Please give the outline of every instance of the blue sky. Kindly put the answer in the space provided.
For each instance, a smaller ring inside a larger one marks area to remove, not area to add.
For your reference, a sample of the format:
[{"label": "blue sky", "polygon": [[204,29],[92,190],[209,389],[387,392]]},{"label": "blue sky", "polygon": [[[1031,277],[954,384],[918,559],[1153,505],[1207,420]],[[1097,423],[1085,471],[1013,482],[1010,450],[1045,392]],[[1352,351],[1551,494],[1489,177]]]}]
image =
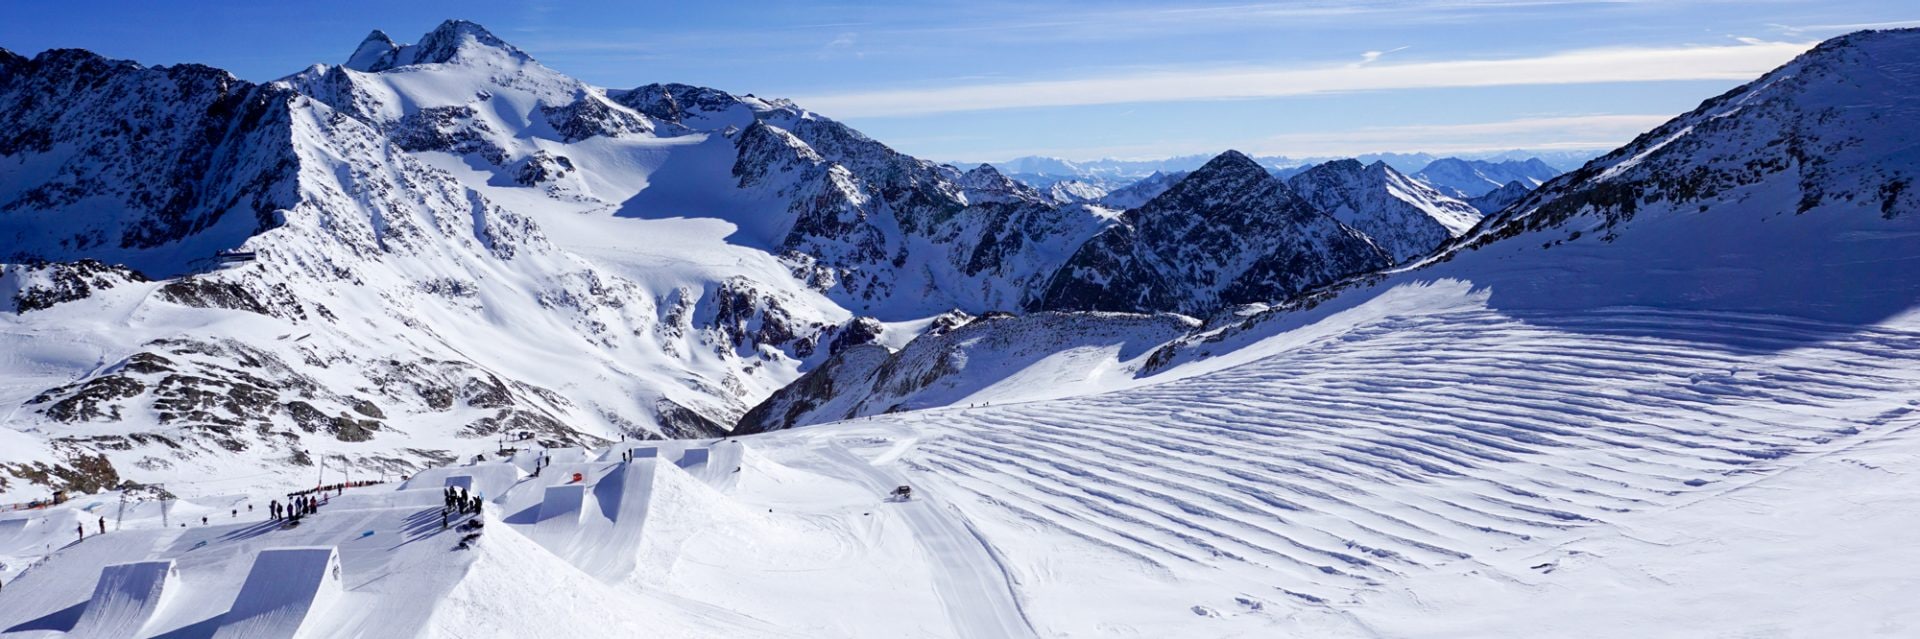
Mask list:
[{"label": "blue sky", "polygon": [[206,0],[189,3],[62,1],[7,2],[0,46],[27,55],[54,47],[77,47],[152,64],[199,62],[227,69],[248,80],[270,80],[318,62],[339,63],[372,28],[409,43],[447,17],[474,19],[558,70],[610,88],[670,80],[796,100],[907,152],[936,160],[999,160],[1021,155],[1148,158],[1236,149],[1262,154],[1329,155],[1384,151],[1466,152],[1493,149],[1610,147],[1783,61],[1816,41],[1858,28],[1920,26],[1920,6],[1909,1],[1469,0],[1390,0],[1190,3],[1009,1],[909,2],[408,2],[341,0],[313,3]]}]

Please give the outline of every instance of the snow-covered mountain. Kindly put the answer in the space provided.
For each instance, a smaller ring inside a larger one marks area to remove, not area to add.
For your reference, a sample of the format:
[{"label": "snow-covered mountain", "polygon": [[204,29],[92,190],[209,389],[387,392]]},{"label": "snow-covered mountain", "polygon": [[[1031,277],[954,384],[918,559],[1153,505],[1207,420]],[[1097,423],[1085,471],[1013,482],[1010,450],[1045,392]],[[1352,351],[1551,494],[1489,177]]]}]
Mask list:
[{"label": "snow-covered mountain", "polygon": [[1108,194],[1110,189],[1101,185],[1078,180],[1061,180],[1053,183],[1047,187],[1046,193],[1050,199],[1059,204],[1067,204],[1087,202],[1099,202]]},{"label": "snow-covered mountain", "polygon": [[1469,204],[1446,196],[1423,183],[1398,172],[1383,162],[1362,165],[1358,160],[1339,160],[1318,165],[1289,178],[1287,182],[1302,198],[1341,222],[1365,234],[1397,264],[1427,254],[1449,240],[1463,234],[1479,221],[1481,214]]},{"label": "snow-covered mountain", "polygon": [[1009,174],[1035,176],[1042,179],[1061,180],[1072,179],[1108,183],[1126,183],[1159,172],[1185,172],[1195,170],[1210,160],[1211,156],[1200,154],[1153,160],[1132,160],[1110,159],[1075,161],[1043,156],[1027,156],[993,164]]},{"label": "snow-covered mountain", "polygon": [[1033,309],[1129,312],[1172,312],[1205,316],[1226,306],[1282,299],[1339,278],[1387,266],[1390,258],[1363,235],[1316,208],[1246,155],[1230,151],[1212,160],[1148,202],[1121,215],[1119,223],[1084,243],[1051,279]]},{"label": "snow-covered mountain", "polygon": [[[69,50],[10,60],[0,108],[9,119],[4,219],[12,260],[106,259],[164,280],[125,276],[89,295],[18,297],[21,311],[3,317],[11,356],[6,385],[14,426],[44,432],[52,461],[93,459],[85,485],[250,473],[291,473],[324,457],[372,471],[446,460],[508,431],[533,433],[556,443],[723,432],[753,396],[780,387],[851,315],[791,280],[777,260],[741,251],[731,272],[630,269],[583,256],[573,228],[550,235],[546,221],[579,225],[582,212],[624,195],[607,156],[659,153],[648,117],[608,103],[600,92],[547,69],[470,24],[450,21],[376,73],[323,65],[272,85],[250,85],[207,67],[145,67]],[[553,180],[520,181],[538,161],[562,168]],[[725,243],[709,240],[708,260],[727,254]],[[8,267],[25,283],[39,267]],[[660,224],[654,232],[700,233]]]},{"label": "snow-covered mountain", "polygon": [[[1131,160],[1109,159],[1076,161],[1044,156],[1028,156],[992,164],[1007,174],[1040,187],[1067,180],[1079,180],[1114,188],[1142,179],[1155,173],[1184,173],[1196,169],[1212,157],[1207,155],[1190,155],[1152,160]],[[1514,173],[1516,179],[1523,175],[1535,175],[1542,181],[1566,170],[1557,166],[1574,167],[1599,154],[1601,150],[1583,151],[1512,151],[1465,153],[1455,156],[1439,156],[1429,153],[1367,153],[1352,157],[1364,164],[1380,162],[1409,175],[1416,175],[1426,167],[1440,163],[1442,168],[1455,163],[1468,164],[1462,174],[1471,176],[1474,171],[1484,171],[1489,175]],[[1346,158],[1321,156],[1293,157],[1278,155],[1250,156],[1258,163],[1284,177],[1313,165]],[[1479,184],[1472,178],[1467,178],[1467,184]]]},{"label": "snow-covered mountain", "polygon": [[1530,188],[1535,188],[1563,172],[1536,158],[1499,161],[1442,158],[1432,161],[1413,175],[1449,196],[1461,199],[1480,197],[1513,182],[1518,182]]},{"label": "snow-covered mountain", "polygon": [[1492,214],[1522,199],[1535,188],[1520,181],[1514,181],[1478,197],[1468,199],[1465,201],[1483,214]]},{"label": "snow-covered mountain", "polygon": [[554,71],[476,24],[451,20],[407,46],[374,31],[341,66],[316,65],[273,84],[253,85],[206,66],[149,67],[65,49],[27,58],[0,52],[0,226],[7,293],[5,399],[15,427],[42,433],[8,460],[45,464],[81,482],[14,465],[9,491],[164,482],[239,470],[287,477],[323,457],[345,466],[398,471],[478,450],[499,434],[531,432],[555,444],[724,433],[749,406],[831,353],[899,330],[859,315],[911,321],[957,308],[972,312],[1020,308],[1078,245],[1111,223],[1113,212],[1086,203],[1063,204],[996,174],[967,174],[897,153],[849,128],[788,103],[669,83],[609,92]]},{"label": "snow-covered mountain", "polygon": [[1136,208],[1158,196],[1186,176],[1188,172],[1156,172],[1120,188],[1109,191],[1106,195],[1100,198],[1100,203],[1116,210],[1124,210]]}]

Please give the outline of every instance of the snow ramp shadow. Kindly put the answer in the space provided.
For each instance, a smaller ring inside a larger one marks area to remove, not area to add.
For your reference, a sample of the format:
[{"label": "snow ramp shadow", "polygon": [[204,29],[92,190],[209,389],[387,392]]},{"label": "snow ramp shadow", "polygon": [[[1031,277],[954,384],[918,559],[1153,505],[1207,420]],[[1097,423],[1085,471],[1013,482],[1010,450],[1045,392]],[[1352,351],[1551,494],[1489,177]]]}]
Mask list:
[{"label": "snow ramp shadow", "polygon": [[177,571],[172,560],[161,560],[110,565],[103,568],[94,590],[69,635],[75,637],[95,637],[104,638],[140,636],[177,587]]},{"label": "snow ramp shadow", "polygon": [[267,549],[258,555],[231,608],[221,619],[219,629],[212,635],[217,639],[261,639],[294,637],[309,620],[322,616],[344,593],[338,551],[333,547]]}]

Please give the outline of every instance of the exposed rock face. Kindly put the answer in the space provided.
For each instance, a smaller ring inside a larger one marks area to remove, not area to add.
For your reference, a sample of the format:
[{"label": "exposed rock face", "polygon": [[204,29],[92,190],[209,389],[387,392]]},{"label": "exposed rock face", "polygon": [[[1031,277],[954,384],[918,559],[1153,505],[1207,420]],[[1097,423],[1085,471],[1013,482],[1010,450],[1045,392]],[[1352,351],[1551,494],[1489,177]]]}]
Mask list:
[{"label": "exposed rock face", "polygon": [[1317,165],[1288,179],[1288,184],[1306,200],[1343,223],[1364,233],[1397,264],[1426,254],[1471,228],[1480,219],[1480,213],[1465,202],[1450,198],[1378,161],[1368,166],[1350,158]]},{"label": "exposed rock face", "polygon": [[226,72],[202,66],[146,67],[77,50],[50,50],[24,62],[14,55],[0,81],[0,155],[34,171],[10,170],[12,181],[0,196],[0,262],[99,260],[122,264],[153,276],[171,276],[194,268],[175,256],[184,253],[203,255],[237,246],[249,236],[279,224],[276,212],[296,202],[290,146],[289,91],[240,81]]},{"label": "exposed rock face", "polygon": [[570,143],[598,136],[611,137],[649,133],[654,129],[653,123],[646,118],[627,110],[618,108],[599,95],[588,94],[569,104],[557,106],[542,106],[541,111],[548,123],[559,135],[561,141]]},{"label": "exposed rock face", "polygon": [[968,202],[976,204],[992,202],[996,203],[1050,201],[1050,197],[1045,196],[1035,189],[1002,174],[990,165],[982,164],[961,175],[958,181]]},{"label": "exposed rock face", "polygon": [[683,126],[741,126],[734,143],[739,153],[731,168],[742,189],[770,195],[787,204],[776,247],[798,278],[855,311],[902,318],[928,315],[954,306],[977,311],[1018,309],[1028,303],[1048,276],[1073,249],[1113,221],[1110,211],[1087,204],[1061,205],[1038,191],[983,165],[965,174],[896,152],[840,124],[781,102],[769,102],[680,85],[649,85],[618,95],[620,102]]},{"label": "exposed rock face", "polygon": [[1120,223],[1085,243],[1052,278],[1031,309],[1137,312],[1174,312],[1204,316],[1231,305],[1279,300],[1347,276],[1388,266],[1390,258],[1359,232],[1313,207],[1254,161],[1235,151],[1217,157],[1144,205],[1121,215]]},{"label": "exposed rock face", "polygon": [[[736,433],[755,433],[871,415],[959,403],[1047,359],[1069,351],[1108,350],[1119,363],[1129,361],[1195,328],[1197,323],[1176,315],[1080,314],[1044,312],[1023,316],[999,314],[956,325],[957,315],[946,328],[919,336],[895,354],[879,346],[863,346],[846,349],[750,410],[734,429]],[[1049,382],[1065,383],[1068,370],[1049,369]],[[1088,374],[1088,370],[1069,370],[1073,373]]]},{"label": "exposed rock face", "polygon": [[494,35],[478,24],[461,20],[449,20],[424,36],[419,43],[411,45],[397,45],[382,31],[374,30],[350,57],[346,66],[358,71],[377,72],[403,66],[422,64],[443,64],[460,61],[464,58],[495,55],[519,61],[531,61],[531,56]]},{"label": "exposed rock face", "polygon": [[13,312],[20,313],[46,309],[62,303],[85,299],[96,293],[130,283],[148,282],[144,275],[121,266],[105,264],[96,260],[87,259],[71,263],[42,263],[26,265],[0,265],[0,300],[10,300]]}]

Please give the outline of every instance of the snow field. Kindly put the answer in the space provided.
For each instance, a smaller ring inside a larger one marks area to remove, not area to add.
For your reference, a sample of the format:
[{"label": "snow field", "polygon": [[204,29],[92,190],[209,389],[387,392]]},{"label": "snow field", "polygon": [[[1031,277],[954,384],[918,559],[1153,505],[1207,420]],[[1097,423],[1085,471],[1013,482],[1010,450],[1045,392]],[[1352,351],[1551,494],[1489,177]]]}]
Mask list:
[{"label": "snow field", "polygon": [[[1920,337],[1909,321],[1862,327],[1747,313],[1611,308],[1537,318],[1465,303],[1445,287],[1429,292],[1432,312],[1352,315],[1363,319],[1282,349],[1255,346],[1265,356],[1165,383],[1070,399],[897,414],[770,436],[814,439],[855,434],[880,440],[916,438],[896,464],[929,494],[958,508],[1006,568],[1039,634],[1185,633],[1292,632],[1367,635],[1376,619],[1398,621],[1407,634],[1419,634],[1390,599],[1434,615],[1424,584],[1501,586],[1539,577],[1533,558],[1570,539],[1623,533],[1618,525],[1691,503],[1716,503],[1719,495],[1796,468],[1805,460],[1890,433],[1909,422],[1920,395],[1911,359]],[[1463,616],[1473,634],[1513,634],[1519,627]]]}]

